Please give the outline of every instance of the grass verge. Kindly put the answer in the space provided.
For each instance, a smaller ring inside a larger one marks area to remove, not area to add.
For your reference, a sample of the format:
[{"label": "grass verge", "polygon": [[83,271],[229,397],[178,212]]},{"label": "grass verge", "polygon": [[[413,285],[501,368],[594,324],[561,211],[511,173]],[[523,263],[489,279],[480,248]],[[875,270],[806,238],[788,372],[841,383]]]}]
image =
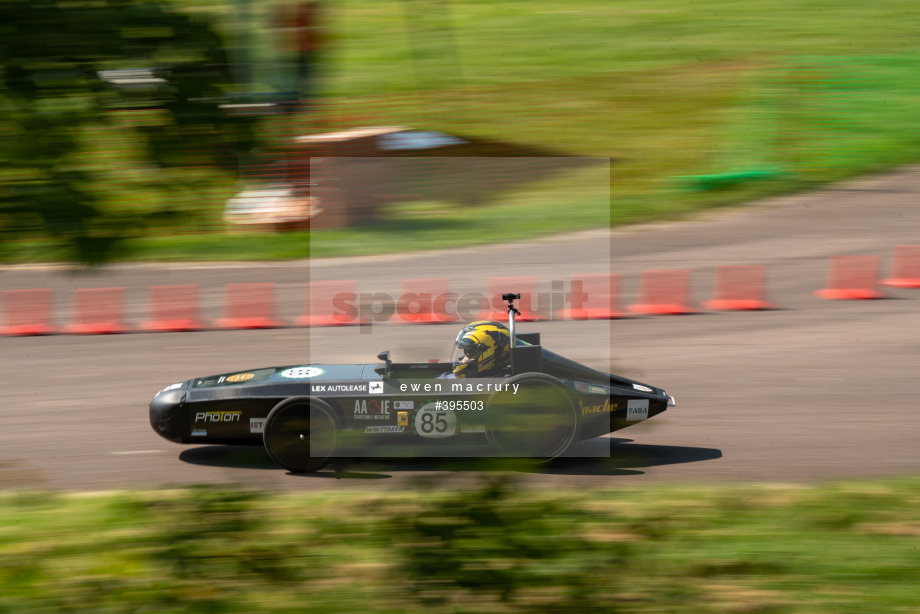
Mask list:
[{"label": "grass verge", "polygon": [[[609,172],[593,185],[610,186],[605,207],[579,193],[585,175],[574,172],[498,194],[476,207],[462,207],[451,201],[397,203],[376,224],[289,237],[228,232],[221,218],[224,203],[243,187],[215,169],[159,169],[150,167],[130,139],[131,125],[103,139],[93,132],[79,162],[97,178],[92,188],[113,220],[149,214],[148,226],[118,222],[128,238],[116,258],[138,260],[280,259],[378,253],[475,244],[633,222],[679,219],[693,212],[805,189],[920,160],[920,48],[909,2],[897,0],[845,4],[824,0],[802,4],[799,0],[698,1],[573,0],[562,7],[554,0],[453,0],[447,3],[341,0],[325,6],[326,40],[311,114],[268,118],[263,128],[275,150],[287,150],[286,139],[296,135],[368,125],[402,125],[550,151],[556,155],[610,158]],[[216,16],[229,36],[245,25],[253,43],[254,82],[239,85],[257,92],[292,88],[279,63],[279,32],[268,27],[277,16],[270,10],[225,3],[174,0],[187,8]],[[49,241],[0,245],[0,259],[13,262],[59,259],[64,253]]]},{"label": "grass verge", "polygon": [[645,612],[905,612],[920,609],[915,573],[920,561],[920,479],[910,478],[809,487],[781,486],[660,487],[553,492],[517,488],[510,478],[500,476],[460,491],[418,489],[400,493],[276,494],[206,488],[100,494],[7,493],[0,497],[0,612],[280,612],[455,611],[459,612],[576,611]]}]

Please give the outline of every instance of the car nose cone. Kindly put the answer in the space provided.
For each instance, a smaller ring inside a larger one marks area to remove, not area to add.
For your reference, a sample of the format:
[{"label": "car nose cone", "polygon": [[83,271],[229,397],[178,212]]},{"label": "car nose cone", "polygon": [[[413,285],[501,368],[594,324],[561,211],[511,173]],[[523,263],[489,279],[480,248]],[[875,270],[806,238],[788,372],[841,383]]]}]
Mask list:
[{"label": "car nose cone", "polygon": [[183,420],[185,393],[185,388],[184,384],[179,387],[170,387],[159,392],[150,403],[149,410],[150,422],[153,430],[166,439],[175,442],[182,443]]}]

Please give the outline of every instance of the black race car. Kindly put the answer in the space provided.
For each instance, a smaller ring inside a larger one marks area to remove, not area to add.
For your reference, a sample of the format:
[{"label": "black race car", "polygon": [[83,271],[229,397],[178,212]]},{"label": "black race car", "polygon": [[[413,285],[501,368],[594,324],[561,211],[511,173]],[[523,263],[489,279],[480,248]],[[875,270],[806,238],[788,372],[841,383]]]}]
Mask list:
[{"label": "black race car", "polygon": [[377,356],[382,363],[341,365],[315,364],[262,368],[192,379],[169,386],[157,393],[149,407],[151,427],[162,437],[180,443],[239,444],[263,445],[272,459],[291,472],[311,472],[323,467],[334,456],[388,456],[493,455],[547,460],[563,455],[576,441],[597,437],[648,419],[674,405],[674,399],[659,388],[595,370],[540,347],[540,333],[515,333],[513,300],[520,296],[508,293],[510,338],[517,340],[510,348],[510,364],[505,372],[491,377],[451,378],[455,363],[393,363],[387,351]]}]

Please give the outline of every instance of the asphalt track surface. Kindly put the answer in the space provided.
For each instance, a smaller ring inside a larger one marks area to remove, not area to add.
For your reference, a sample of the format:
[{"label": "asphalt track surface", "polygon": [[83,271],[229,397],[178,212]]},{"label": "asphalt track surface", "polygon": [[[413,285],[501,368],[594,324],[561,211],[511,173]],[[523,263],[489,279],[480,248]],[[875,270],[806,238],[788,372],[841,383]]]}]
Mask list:
[{"label": "asphalt track surface", "polygon": [[[85,274],[54,267],[13,267],[0,270],[0,289],[51,287],[61,302],[77,287],[125,286],[129,321],[143,319],[145,289],[153,284],[200,284],[205,317],[218,318],[224,284],[272,280],[278,284],[280,314],[290,321],[302,312],[306,279],[356,279],[361,290],[397,293],[400,279],[450,276],[458,292],[477,289],[488,276],[533,274],[545,281],[610,270],[621,275],[620,305],[634,303],[642,270],[690,268],[693,304],[710,298],[715,266],[732,264],[766,264],[768,297],[778,308],[759,312],[708,312],[684,316],[651,316],[588,322],[556,321],[523,325],[524,330],[540,330],[546,347],[590,365],[664,387],[679,403],[661,416],[578,446],[574,456],[598,455],[602,458],[571,458],[539,470],[518,470],[523,483],[554,488],[625,487],[648,483],[771,482],[804,483],[920,472],[920,290],[886,290],[887,301],[825,301],[812,294],[825,283],[830,256],[844,254],[879,254],[885,276],[896,244],[920,244],[920,168],[911,167],[811,193],[762,202],[686,222],[574,234],[541,242],[421,254],[262,265],[117,266]],[[147,404],[159,388],[192,377],[262,366],[327,362],[374,362],[377,351],[389,348],[398,360],[444,359],[458,327],[454,325],[402,325],[389,323],[371,328],[241,330],[96,336],[0,337],[0,489],[106,490],[204,484],[238,484],[272,490],[401,488],[426,475],[430,483],[455,484],[489,471],[459,460],[360,460],[310,476],[295,476],[273,466],[260,448],[181,445],[161,440],[148,425]]]}]

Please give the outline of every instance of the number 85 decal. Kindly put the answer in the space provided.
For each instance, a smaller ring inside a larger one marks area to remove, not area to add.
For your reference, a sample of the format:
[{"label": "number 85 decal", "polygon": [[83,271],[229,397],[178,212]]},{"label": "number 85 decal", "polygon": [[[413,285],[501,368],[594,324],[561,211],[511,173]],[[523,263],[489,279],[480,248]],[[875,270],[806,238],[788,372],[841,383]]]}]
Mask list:
[{"label": "number 85 decal", "polygon": [[454,411],[439,411],[435,409],[436,403],[432,402],[425,405],[418,411],[415,417],[415,428],[418,435],[428,438],[442,438],[449,437],[455,434],[456,430],[456,416]]}]

